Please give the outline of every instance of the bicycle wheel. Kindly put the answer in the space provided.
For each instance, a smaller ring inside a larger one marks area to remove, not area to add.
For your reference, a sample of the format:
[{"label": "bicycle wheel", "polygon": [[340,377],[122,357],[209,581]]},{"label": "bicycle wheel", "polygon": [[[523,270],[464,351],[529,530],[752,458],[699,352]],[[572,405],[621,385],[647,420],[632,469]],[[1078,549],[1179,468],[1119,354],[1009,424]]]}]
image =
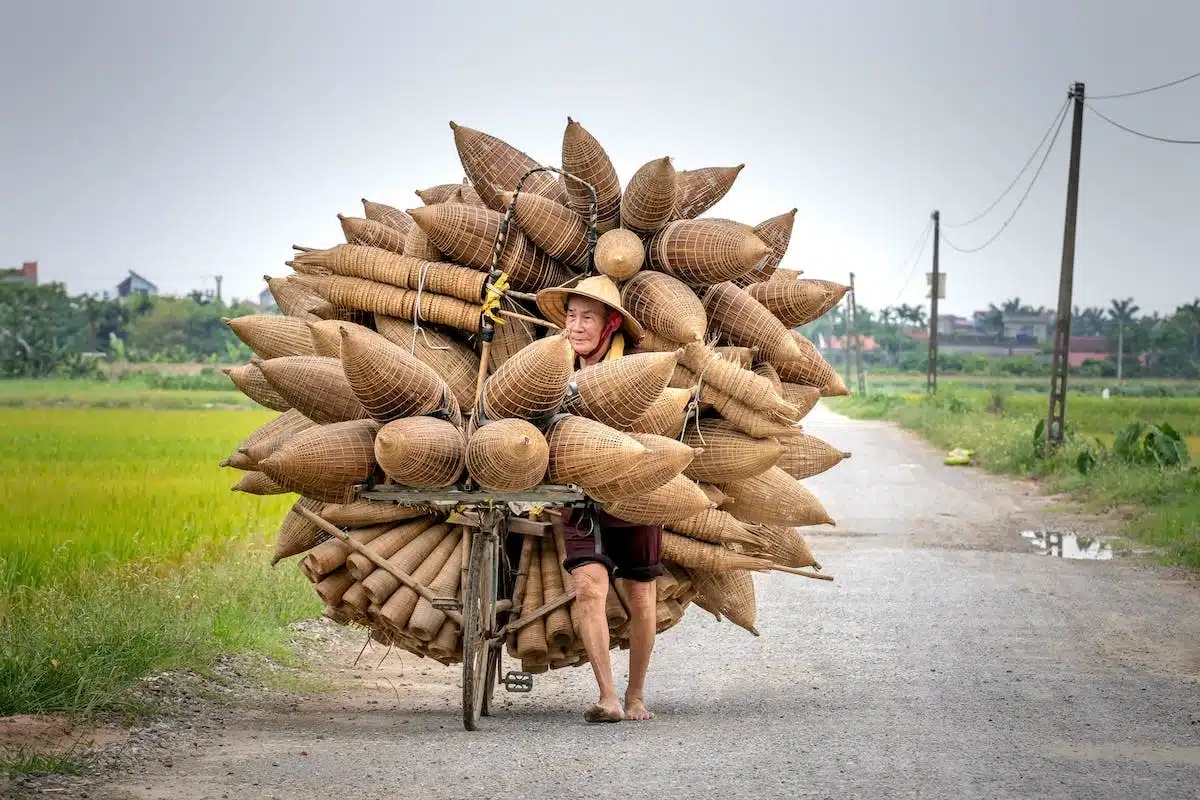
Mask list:
[{"label": "bicycle wheel", "polygon": [[493,635],[496,605],[494,571],[497,537],[494,531],[479,531],[473,536],[464,597],[463,620],[463,656],[462,705],[464,728],[469,731],[476,731],[486,695],[490,658],[489,638]]}]

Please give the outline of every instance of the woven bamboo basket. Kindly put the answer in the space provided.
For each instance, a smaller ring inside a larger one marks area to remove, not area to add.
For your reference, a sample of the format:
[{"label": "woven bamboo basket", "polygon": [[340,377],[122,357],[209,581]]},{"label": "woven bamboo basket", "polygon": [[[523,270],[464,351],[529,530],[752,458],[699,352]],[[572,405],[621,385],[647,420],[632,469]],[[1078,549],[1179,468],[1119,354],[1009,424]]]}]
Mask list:
[{"label": "woven bamboo basket", "polygon": [[801,483],[776,466],[754,477],[725,483],[721,489],[730,497],[722,507],[743,521],[792,526],[832,525],[836,524],[816,497]]},{"label": "woven bamboo basket", "polygon": [[778,466],[794,478],[803,479],[817,475],[834,467],[850,454],[833,447],[819,438],[806,433],[801,434],[781,441],[782,451]]},{"label": "woven bamboo basket", "polygon": [[[515,354],[534,342],[538,337],[536,327],[520,319],[506,318],[504,324],[496,326],[489,357],[488,369],[490,374],[495,372]],[[519,305],[506,295],[501,301],[501,309],[523,314],[529,314],[528,310]]]},{"label": "woven bamboo basket", "polygon": [[707,316],[703,305],[692,291],[681,280],[660,272],[644,270],[634,275],[622,288],[622,304],[628,311],[646,330],[666,339],[677,342],[700,341],[704,337],[707,327]]},{"label": "woven bamboo basket", "polygon": [[287,493],[287,489],[274,481],[268,476],[261,472],[255,471],[247,471],[230,489],[234,491],[262,496]]},{"label": "woven bamboo basket", "polygon": [[627,427],[629,431],[675,437],[683,430],[687,412],[687,408],[693,393],[691,389],[681,388],[665,388],[644,415]]},{"label": "woven bamboo basket", "polygon": [[480,326],[480,307],[477,302],[467,302],[457,298],[427,291],[405,290],[392,285],[359,278],[339,276],[301,276],[297,279],[312,287],[316,292],[340,307],[353,308],[366,312],[411,319],[419,306],[419,315],[422,320],[455,328],[471,333],[478,333]]},{"label": "woven bamboo basket", "polygon": [[[616,228],[619,223],[622,190],[618,175],[607,154],[597,140],[579,123],[569,117],[562,141],[561,160],[564,171],[576,176],[590,184],[596,190],[597,210],[597,229],[602,234]],[[564,186],[569,198],[568,206],[582,217],[590,213],[591,195],[585,186],[569,178],[564,178]]]},{"label": "woven bamboo basket", "polygon": [[682,475],[678,475],[663,485],[640,496],[602,505],[605,511],[615,517],[634,524],[661,525],[692,517],[710,508],[710,501],[694,482]]},{"label": "woven bamboo basket", "polygon": [[482,398],[485,415],[489,420],[511,417],[533,419],[560,409],[565,398],[572,373],[574,351],[565,336],[557,335],[537,340],[511,357],[485,381]]},{"label": "woven bamboo basket", "polygon": [[470,476],[487,491],[525,491],[541,483],[549,464],[549,449],[545,438],[536,427],[522,419],[500,419],[478,428],[469,438],[466,453],[466,466]]},{"label": "woven bamboo basket", "polygon": [[791,335],[791,331],[786,327],[767,309],[731,282],[724,282],[713,286],[704,294],[703,303],[708,313],[710,326],[719,332],[734,345],[758,348],[759,356],[776,364],[803,358],[803,353]]},{"label": "woven bamboo basket", "polygon": [[256,403],[270,409],[282,412],[288,411],[291,407],[287,402],[266,380],[256,362],[236,367],[222,369],[240,391]]},{"label": "woven bamboo basket", "polygon": [[[753,365],[752,370],[755,374],[765,379],[771,384],[772,390],[777,397],[783,398],[782,382],[779,377],[778,373],[772,365],[768,362],[760,362]],[[799,412],[799,407],[796,411]]]},{"label": "woven bamboo basket", "polygon": [[769,559],[779,565],[793,568],[820,567],[809,546],[797,529],[773,525],[760,525],[757,531],[762,543],[756,554]]},{"label": "woven bamboo basket", "polygon": [[662,535],[662,558],[677,563],[691,570],[696,569],[720,572],[735,570],[750,570],[759,571],[769,569],[773,563],[766,559],[748,556],[720,546],[692,539],[665,530]]},{"label": "woven bamboo basket", "polygon": [[[494,136],[450,122],[456,146],[465,173],[481,199],[491,210],[500,211],[504,208],[497,194],[502,191],[513,191],[524,174],[540,165],[534,159]],[[566,189],[553,173],[537,172],[527,177],[522,190],[541,195],[565,206],[569,201]]]},{"label": "woven bamboo basket", "polygon": [[319,515],[324,504],[319,501],[301,497],[297,500],[285,516],[276,535],[272,560],[273,565],[286,558],[306,552],[326,540],[330,536],[296,511],[295,508],[305,508]]},{"label": "woven bamboo basket", "polygon": [[222,467],[228,467],[243,470],[254,470],[257,465],[257,461],[252,459],[247,455],[236,451],[218,464]]},{"label": "woven bamboo basket", "polygon": [[[433,597],[457,597],[461,586],[463,551],[467,538],[460,535],[456,547],[428,587]],[[434,608],[428,599],[421,597],[417,602],[408,623],[408,632],[418,640],[427,643],[433,641],[446,619],[445,612]]]},{"label": "woven bamboo basket", "polygon": [[421,507],[386,504],[368,500],[356,500],[347,504],[327,506],[321,515],[334,526],[349,528],[357,528],[401,521],[421,516],[430,513],[427,509]]},{"label": "woven bamboo basket", "polygon": [[314,588],[318,596],[326,607],[338,607],[342,602],[347,592],[354,588],[354,579],[344,570],[336,570],[315,584]]},{"label": "woven bamboo basket", "polygon": [[440,184],[423,189],[414,190],[416,195],[425,206],[462,201],[462,183],[448,183]]},{"label": "woven bamboo basket", "polygon": [[712,348],[717,353],[732,363],[740,365],[743,369],[751,369],[757,352],[757,347],[717,346]]},{"label": "woven bamboo basket", "polygon": [[[714,409],[752,436],[765,437],[776,435],[789,435],[788,430],[795,428],[799,415],[799,409],[777,396],[768,395],[766,401],[760,402],[761,408],[753,408],[731,394],[709,383],[705,372],[705,379],[700,389],[700,400],[703,410]],[[700,382],[699,376],[686,367],[678,365],[670,381],[671,386],[676,388],[693,386]]]},{"label": "woven bamboo basket", "polygon": [[635,275],[642,267],[645,257],[645,248],[641,239],[631,230],[620,228],[615,228],[600,235],[596,244],[594,259],[596,268],[615,282],[626,281]]},{"label": "woven bamboo basket", "polygon": [[[454,527],[446,523],[437,523],[425,529],[387,559],[388,563],[413,576],[416,570],[451,533]],[[401,586],[400,581],[386,569],[376,567],[361,580],[368,601],[382,607]]]},{"label": "woven bamboo basket", "polygon": [[584,367],[575,372],[572,379],[577,391],[566,398],[565,408],[567,412],[596,420],[617,429],[624,429],[645,415],[667,385],[673,374],[677,363],[675,353],[638,353]]},{"label": "woven bamboo basket", "polygon": [[367,219],[379,222],[399,232],[401,236],[405,236],[414,225],[412,219],[402,211],[391,206],[367,200],[363,197],[364,214]]},{"label": "woven bamboo basket", "polygon": [[[523,191],[516,199],[515,216],[518,225],[532,243],[566,266],[578,269],[587,267],[589,253],[588,228],[585,220],[569,208],[539,195]],[[501,192],[500,197],[507,207],[512,201],[513,192]]]},{"label": "woven bamboo basket", "polygon": [[[401,524],[388,527],[385,532],[373,539],[366,548],[370,553],[383,559],[388,559],[419,537],[427,530],[443,520],[433,516],[424,516]],[[355,551],[346,556],[344,563],[350,574],[357,580],[362,580],[376,569],[376,564],[366,553]]]},{"label": "woven bamboo basket", "polygon": [[342,327],[353,331],[366,336],[378,336],[377,332],[357,323],[333,319],[314,322],[309,322],[309,327],[314,349],[316,355],[324,357],[341,358]]},{"label": "woven bamboo basket", "polygon": [[630,437],[642,444],[650,452],[638,464],[612,482],[596,485],[589,488],[587,494],[599,502],[617,502],[658,488],[681,473],[703,450],[694,448],[671,438],[650,434],[630,433]]},{"label": "woven bamboo basket", "polygon": [[553,420],[546,434],[549,453],[548,475],[552,483],[575,484],[584,488],[610,483],[636,467],[650,456],[650,451],[642,444],[628,435],[599,422],[575,415],[564,415]]},{"label": "woven bamboo basket", "polygon": [[636,171],[624,189],[620,206],[621,226],[641,235],[651,234],[657,231],[670,221],[677,197],[676,172],[668,156],[645,163]]},{"label": "woven bamboo basket", "polygon": [[314,351],[308,329],[304,320],[296,317],[260,314],[231,318],[222,318],[222,322],[226,325],[253,351],[264,360],[288,356],[313,355]]},{"label": "woven bamboo basket", "polygon": [[265,423],[250,434],[235,448],[235,452],[244,452],[253,446],[265,444],[269,446],[268,453],[281,441],[294,433],[312,426],[316,423],[306,417],[299,411],[293,408]]},{"label": "woven bamboo basket", "polygon": [[672,532],[690,537],[697,540],[719,545],[738,545],[749,548],[760,548],[764,545],[762,538],[750,530],[729,513],[716,509],[709,509],[691,517],[670,523],[669,528]]},{"label": "woven bamboo basket", "polygon": [[[348,557],[352,551],[340,538],[331,537],[310,550],[300,562],[300,570],[311,582],[315,582],[332,571],[344,566]],[[390,523],[352,530],[348,532],[351,539],[359,544],[366,545],[383,535],[393,527]]]},{"label": "woven bamboo basket", "polygon": [[777,267],[766,280],[771,281],[780,281],[787,282],[797,280],[803,274],[803,270],[796,270],[779,267]]},{"label": "woven bamboo basket", "polygon": [[448,486],[456,482],[464,469],[465,445],[462,431],[450,422],[427,417],[415,417],[391,422],[381,428],[375,440],[375,454],[377,462],[387,475],[399,484],[419,488],[434,488]]},{"label": "woven bamboo basket", "polygon": [[771,360],[783,382],[813,386],[819,388],[821,396],[842,396],[850,394],[839,374],[833,368],[820,354],[809,340],[798,333],[792,332],[792,337],[801,355],[797,358],[783,361]]},{"label": "woven bamboo basket", "polygon": [[713,506],[718,507],[724,503],[727,498],[717,485],[701,482],[699,485],[701,489],[708,497]]},{"label": "woven bamboo basket", "polygon": [[[409,255],[403,255],[376,247],[348,244],[328,249],[303,253],[287,264],[294,266],[301,264],[326,271],[331,275],[364,279],[404,289],[420,289],[424,292],[451,297],[470,303],[478,303],[483,297],[487,276],[475,270],[440,261],[429,261]],[[295,278],[298,283],[311,287],[318,294],[324,275],[309,275]]]},{"label": "woven bamboo basket", "polygon": [[298,485],[317,488],[335,488],[360,483],[368,478],[375,465],[374,438],[381,425],[372,420],[354,420],[315,427],[299,433],[289,439],[276,451],[259,463],[260,470],[279,483],[280,476]]},{"label": "woven bamboo basket", "polygon": [[436,246],[426,231],[416,224],[414,219],[414,224],[405,235],[404,252],[412,257],[432,262],[440,262],[445,260],[445,256]]},{"label": "woven bamboo basket", "polygon": [[[546,663],[548,659],[548,647],[545,618],[543,617],[527,625],[518,632],[516,646],[517,653],[522,662],[522,669],[527,669],[527,665],[531,666]],[[529,551],[529,563],[520,569],[526,574],[523,593],[520,600],[521,608],[531,610],[537,608],[545,602],[540,565],[540,542],[535,540]]]},{"label": "woven bamboo basket", "polygon": [[767,254],[767,246],[753,234],[736,225],[707,219],[673,221],[655,234],[648,246],[649,264],[651,268],[671,275],[690,285],[701,286],[729,281],[752,270]]},{"label": "woven bamboo basket", "polygon": [[363,218],[345,217],[339,213],[338,218],[345,237],[348,244],[370,246],[401,254],[406,236],[382,223]]},{"label": "woven bamboo basket", "polygon": [[346,376],[340,359],[311,355],[274,358],[257,363],[261,372],[274,389],[295,409],[315,423],[323,424],[367,418],[368,413],[359,401]]},{"label": "woven bamboo basket", "polygon": [[693,448],[703,448],[703,453],[693,460],[683,473],[694,480],[718,483],[752,477],[766,471],[780,461],[783,450],[778,439],[756,439],[742,433],[730,422],[720,419],[702,419],[695,425],[687,426],[682,441]]},{"label": "woven bamboo basket", "polygon": [[781,382],[782,396],[789,402],[796,406],[800,412],[800,418],[802,419],[818,404],[821,394],[820,387],[808,386],[795,383]]},{"label": "woven bamboo basket", "polygon": [[268,275],[262,276],[273,298],[281,313],[290,317],[297,317],[309,322],[320,318],[311,309],[323,303],[322,299],[311,291],[286,277],[275,277]]},{"label": "woven bamboo basket", "polygon": [[766,220],[753,228],[753,233],[769,247],[769,253],[765,262],[760,266],[735,280],[738,285],[744,288],[753,283],[769,280],[775,273],[789,245],[797,209]]},{"label": "woven bamboo basket", "polygon": [[693,342],[684,347],[678,360],[697,380],[702,374],[704,383],[718,389],[726,394],[736,398],[747,407],[782,415],[791,420],[798,411],[784,400],[769,380],[720,356],[712,349],[698,342]]},{"label": "woven bamboo basket", "polygon": [[745,165],[741,164],[735,167],[712,167],[679,171],[676,176],[677,196],[675,216],[679,218],[694,219],[716,205],[729,191]]},{"label": "woven bamboo basket", "polygon": [[375,333],[367,334],[347,329],[342,329],[342,361],[345,377],[361,404],[374,419],[385,422],[449,409],[451,402],[457,408],[457,403],[445,382],[435,370],[400,346]]},{"label": "woven bamboo basket", "polygon": [[720,572],[713,572],[705,570],[688,570],[693,584],[702,596],[708,598],[718,613],[755,636],[760,635],[756,627],[756,601],[752,573],[745,570],[735,570]]},{"label": "woven bamboo basket", "polygon": [[[544,603],[553,601],[565,594],[562,571],[556,548],[547,540],[540,540],[538,544],[540,549],[540,569]],[[546,616],[546,636],[549,647],[565,649],[570,646],[575,638],[575,633],[569,611],[566,607],[560,607]]]},{"label": "woven bamboo basket", "polygon": [[785,326],[794,327],[810,323],[821,317],[842,299],[849,287],[834,282],[808,279],[790,281],[774,280],[752,284],[746,290],[748,294],[759,302],[781,321]]},{"label": "woven bamboo basket", "polygon": [[646,352],[674,353],[684,346],[682,343],[663,338],[656,334],[645,331],[643,337],[638,343],[638,347],[641,351]]},{"label": "woven bamboo basket", "polygon": [[[462,536],[462,528],[455,526],[442,536],[435,547],[417,565],[410,573],[416,582],[426,586],[433,581],[446,563],[459,547]],[[419,596],[415,590],[406,586],[398,586],[386,600],[381,601],[377,619],[386,622],[387,627],[395,634],[403,632],[416,608]]]},{"label": "woven bamboo basket", "polygon": [[385,338],[409,352],[428,365],[441,376],[454,394],[461,408],[470,408],[474,400],[480,358],[471,348],[452,338],[425,326],[418,331],[409,321],[384,315],[375,315],[375,323],[378,330]]}]

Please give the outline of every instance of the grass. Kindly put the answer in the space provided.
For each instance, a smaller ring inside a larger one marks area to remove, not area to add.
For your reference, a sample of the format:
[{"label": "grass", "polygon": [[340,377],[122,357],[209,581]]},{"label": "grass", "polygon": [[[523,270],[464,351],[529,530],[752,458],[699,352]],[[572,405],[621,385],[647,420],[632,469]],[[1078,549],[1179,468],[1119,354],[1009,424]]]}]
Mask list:
[{"label": "grass", "polygon": [[[1111,395],[1141,397],[1171,397],[1194,398],[1200,397],[1200,380],[1158,378],[1146,379],[1129,379],[1119,382],[1112,378],[1069,376],[1068,385],[1073,396],[1098,396],[1107,388]],[[996,376],[949,374],[943,373],[938,376],[939,385],[949,385],[966,389],[990,390],[998,388],[1021,394],[1045,395],[1049,386],[1049,378],[1036,376]],[[925,374],[891,372],[884,370],[876,370],[866,377],[868,390],[889,392],[924,391]],[[847,385],[854,386],[851,381],[847,379]]]},{"label": "grass", "polygon": [[74,406],[104,408],[147,408],[180,409],[239,408],[250,410],[262,408],[239,392],[225,376],[219,376],[229,384],[229,388],[196,388],[165,386],[141,380],[67,379],[34,379],[0,380],[0,407]]},{"label": "grass", "polygon": [[216,465],[245,435],[274,415],[267,411],[41,408],[35,410],[0,409],[0,502],[8,513],[0,535],[0,714],[132,710],[127,690],[136,679],[164,668],[204,669],[218,653],[247,650],[282,654],[282,625],[320,611],[311,589],[294,568],[271,569],[269,540],[291,501],[285,496],[257,498],[228,491],[238,474]]},{"label": "grass", "polygon": [[[1051,492],[1063,492],[1095,509],[1120,508],[1126,517],[1124,534],[1131,540],[1163,549],[1167,562],[1200,568],[1200,468],[1160,468],[1125,463],[1105,454],[1100,445],[1110,444],[1118,429],[1136,419],[1150,423],[1169,422],[1187,437],[1192,455],[1200,455],[1200,398],[1099,397],[1070,395],[1067,402],[1068,440],[1050,459],[1043,459],[1033,440],[1034,425],[1045,415],[1046,398],[992,393],[941,384],[934,399],[919,394],[875,393],[827,401],[832,409],[858,418],[889,419],[917,432],[936,446],[948,449],[958,447],[972,449],[979,464],[990,471],[1039,478]],[[1086,474],[1078,470],[1078,456],[1085,451],[1102,456]]]}]

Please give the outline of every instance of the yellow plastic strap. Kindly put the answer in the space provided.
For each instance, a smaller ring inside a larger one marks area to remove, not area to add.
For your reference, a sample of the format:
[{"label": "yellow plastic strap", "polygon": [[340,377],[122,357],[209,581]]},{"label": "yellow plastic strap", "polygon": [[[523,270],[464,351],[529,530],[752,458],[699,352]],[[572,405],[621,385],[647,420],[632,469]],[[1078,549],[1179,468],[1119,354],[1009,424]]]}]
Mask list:
[{"label": "yellow plastic strap", "polygon": [[505,320],[500,317],[498,313],[503,296],[508,289],[509,276],[502,272],[500,277],[494,282],[485,286],[486,294],[481,306],[481,314],[496,324],[500,325],[505,324]]},{"label": "yellow plastic strap", "polygon": [[529,514],[530,519],[539,518],[544,512],[545,508],[545,504],[531,504]]}]

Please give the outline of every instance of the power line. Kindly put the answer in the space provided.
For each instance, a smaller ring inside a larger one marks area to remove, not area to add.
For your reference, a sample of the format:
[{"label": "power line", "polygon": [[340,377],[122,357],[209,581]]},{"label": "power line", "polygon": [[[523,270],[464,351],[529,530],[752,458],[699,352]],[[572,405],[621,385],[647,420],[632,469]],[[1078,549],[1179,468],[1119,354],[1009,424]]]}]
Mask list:
[{"label": "power line", "polygon": [[1200,77],[1200,71],[1178,79],[1158,85],[1136,90],[1118,93],[1094,95],[1087,99],[1093,100],[1114,99],[1139,95],[1171,87],[1180,84],[1198,77]]},{"label": "power line", "polygon": [[987,240],[976,248],[962,248],[955,244],[942,233],[941,240],[954,250],[964,254],[976,253],[986,248],[1003,234],[1025,203],[1044,168],[1050,154],[1053,150],[1065,119],[1067,106],[1065,104],[1052,138],[1029,184],[1026,188],[1017,205],[998,230]]},{"label": "power line", "polygon": [[906,278],[895,298],[890,305],[893,306],[899,301],[914,275],[929,239],[929,234],[933,224],[932,219],[927,222],[912,251],[910,251],[909,257],[901,266],[902,271],[911,259],[912,263]]},{"label": "power line", "polygon": [[1200,144],[1200,140],[1187,140],[1156,136],[1132,129],[1111,119],[1095,109],[1089,104],[1084,103],[1088,110],[1110,124],[1128,133],[1147,139],[1160,142],[1176,144]]},{"label": "power line", "polygon": [[1052,120],[1032,153],[1011,182],[993,202],[977,215],[966,221],[957,223],[942,223],[943,228],[959,228],[968,226],[980,220],[994,209],[1009,193],[1017,184],[1021,178],[1026,172],[1044,145],[1062,116],[1063,116],[1070,101],[1069,97],[1060,108]]}]

